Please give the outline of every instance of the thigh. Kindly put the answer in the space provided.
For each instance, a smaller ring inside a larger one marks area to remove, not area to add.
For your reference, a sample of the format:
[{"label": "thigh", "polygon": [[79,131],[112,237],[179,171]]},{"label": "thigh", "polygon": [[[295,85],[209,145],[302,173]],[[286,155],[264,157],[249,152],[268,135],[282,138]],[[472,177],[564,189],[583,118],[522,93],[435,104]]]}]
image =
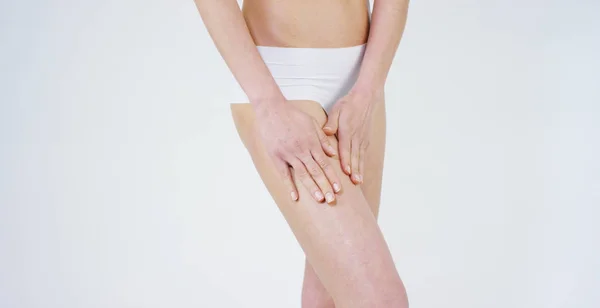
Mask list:
[{"label": "thigh", "polygon": [[365,152],[365,161],[364,182],[360,186],[368,202],[375,217],[378,218],[381,193],[386,137],[386,118],[385,103],[383,100],[376,104],[373,110],[370,134],[369,139],[370,143]]},{"label": "thigh", "polygon": [[[334,299],[346,300],[340,297],[358,297],[362,294],[376,291],[363,286],[366,285],[375,286],[389,282],[395,283],[398,279],[397,273],[387,246],[371,209],[360,186],[353,185],[348,177],[340,176],[343,188],[334,205],[316,202],[299,182],[298,184],[300,198],[298,202],[292,201],[277,172],[268,157],[260,141],[254,131],[254,115],[252,107],[248,104],[232,104],[232,112],[238,133],[249,153],[260,176],[293,232],[322,283]],[[303,101],[292,102],[315,118],[320,124],[324,124],[326,116],[320,105],[314,102]],[[338,159],[330,158],[330,162],[339,175],[343,175]],[[367,189],[368,192],[378,190],[376,185]],[[332,137],[331,142],[337,147],[336,139]],[[377,173],[373,172],[369,177],[377,177]]]}]

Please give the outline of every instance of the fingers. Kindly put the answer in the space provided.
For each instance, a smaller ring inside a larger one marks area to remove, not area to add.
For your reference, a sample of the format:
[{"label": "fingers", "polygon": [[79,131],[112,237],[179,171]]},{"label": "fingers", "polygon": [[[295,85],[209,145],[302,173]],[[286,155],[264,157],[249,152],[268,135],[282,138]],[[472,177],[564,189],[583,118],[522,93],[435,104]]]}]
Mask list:
[{"label": "fingers", "polygon": [[351,157],[350,159],[351,152],[351,140],[348,135],[338,132],[338,139],[339,154],[341,167],[344,173],[349,176],[351,175]]},{"label": "fingers", "polygon": [[326,196],[324,194],[316,183],[314,179],[309,170],[311,168],[315,168],[308,162],[308,166],[300,159],[297,158],[293,160],[292,165],[295,171],[296,177],[302,184],[310,193],[314,199],[318,202],[322,202]]},{"label": "fingers", "polygon": [[360,172],[359,164],[360,154],[360,141],[356,139],[353,139],[351,143],[351,159],[351,179],[355,184],[359,184],[362,182],[362,178]]},{"label": "fingers", "polygon": [[[341,191],[341,183],[335,170],[331,165],[328,158],[319,151],[312,151],[311,154],[315,161],[323,171],[326,177],[328,184],[330,184],[333,189],[333,192],[338,193]],[[326,195],[327,202],[331,202],[327,197],[327,192]]]},{"label": "fingers", "polygon": [[286,187],[290,193],[290,196],[293,201],[297,201],[299,197],[296,185],[294,183],[290,168],[287,163],[283,160],[279,159],[276,159],[275,161],[279,172],[283,182]]},{"label": "fingers", "polygon": [[332,146],[327,136],[324,132],[319,126],[317,122],[313,120],[313,122],[315,125],[316,130],[321,146],[327,155],[332,157],[336,155],[337,155],[335,148]]},{"label": "fingers", "polygon": [[365,161],[366,160],[365,155],[367,146],[364,141],[360,146],[359,157],[359,169],[360,179],[361,183],[364,183],[364,177],[365,171],[364,167]]},{"label": "fingers", "polygon": [[327,135],[331,136],[335,134],[338,130],[339,124],[340,109],[336,103],[333,108],[332,112],[328,115],[328,118],[326,124],[324,125],[323,130]]},{"label": "fingers", "polygon": [[[325,200],[329,203],[333,202],[335,198],[332,186],[320,165],[323,161],[327,160],[323,157],[321,157],[321,163],[317,163],[313,157],[311,152],[308,152],[299,157],[305,166],[310,178],[313,180],[312,182],[316,183],[316,188],[309,183],[311,185],[311,189],[309,190],[318,202]],[[320,148],[317,148],[318,150],[314,152],[320,151]],[[325,154],[323,153],[320,155],[325,156]]]}]

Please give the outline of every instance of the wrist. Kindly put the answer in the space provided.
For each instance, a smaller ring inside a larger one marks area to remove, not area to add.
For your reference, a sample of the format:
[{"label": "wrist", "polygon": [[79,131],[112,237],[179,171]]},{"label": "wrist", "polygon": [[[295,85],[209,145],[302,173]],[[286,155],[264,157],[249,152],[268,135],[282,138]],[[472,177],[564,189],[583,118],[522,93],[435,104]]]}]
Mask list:
[{"label": "wrist", "polygon": [[276,103],[280,102],[285,99],[282,92],[277,85],[273,82],[269,83],[263,82],[252,87],[248,89],[244,89],[249,100],[253,105],[259,105]]},{"label": "wrist", "polygon": [[358,81],[352,88],[350,92],[369,101],[377,100],[384,95],[384,84],[369,83]]},{"label": "wrist", "polygon": [[380,73],[377,73],[373,71],[363,67],[362,66],[355,83],[354,87],[361,89],[365,91],[369,90],[383,90],[386,80],[386,76]]},{"label": "wrist", "polygon": [[266,96],[258,98],[252,99],[250,101],[253,108],[256,116],[260,118],[269,116],[275,114],[281,113],[281,109],[285,106],[287,101],[283,95],[275,95],[273,96]]},{"label": "wrist", "polygon": [[256,109],[266,109],[275,108],[279,106],[284,104],[286,101],[286,99],[278,88],[277,91],[271,91],[262,93],[255,95],[248,95],[248,98],[252,106]]}]

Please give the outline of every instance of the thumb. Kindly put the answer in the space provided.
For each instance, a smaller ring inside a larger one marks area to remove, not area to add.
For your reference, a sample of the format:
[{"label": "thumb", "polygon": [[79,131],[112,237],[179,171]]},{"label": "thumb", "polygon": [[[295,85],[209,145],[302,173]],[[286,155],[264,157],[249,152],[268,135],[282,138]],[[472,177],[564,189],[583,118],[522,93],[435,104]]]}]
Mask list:
[{"label": "thumb", "polygon": [[329,138],[319,126],[319,125],[316,120],[314,122],[319,140],[322,147],[324,151],[328,156],[332,157],[336,155],[337,155],[335,148],[330,144]]},{"label": "thumb", "polygon": [[335,105],[331,113],[328,116],[328,118],[326,123],[323,128],[323,130],[327,135],[331,136],[337,133],[339,123],[340,109],[337,104]]}]

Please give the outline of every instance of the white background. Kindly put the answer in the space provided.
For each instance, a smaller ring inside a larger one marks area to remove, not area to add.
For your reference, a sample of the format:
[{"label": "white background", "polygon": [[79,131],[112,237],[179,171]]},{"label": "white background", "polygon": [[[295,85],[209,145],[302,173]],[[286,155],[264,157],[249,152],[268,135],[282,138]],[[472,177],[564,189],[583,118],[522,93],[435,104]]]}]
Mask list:
[{"label": "white background", "polygon": [[[243,307],[299,307],[304,256],[285,221],[269,197],[236,133],[229,114],[228,97],[237,86],[207,35],[192,1],[143,0],[117,1],[0,1],[0,308]],[[433,0],[412,2],[405,35],[388,79],[387,95],[389,130],[380,223],[408,290],[413,308],[556,308],[600,308],[600,226],[600,60],[600,1],[524,1]]]}]

